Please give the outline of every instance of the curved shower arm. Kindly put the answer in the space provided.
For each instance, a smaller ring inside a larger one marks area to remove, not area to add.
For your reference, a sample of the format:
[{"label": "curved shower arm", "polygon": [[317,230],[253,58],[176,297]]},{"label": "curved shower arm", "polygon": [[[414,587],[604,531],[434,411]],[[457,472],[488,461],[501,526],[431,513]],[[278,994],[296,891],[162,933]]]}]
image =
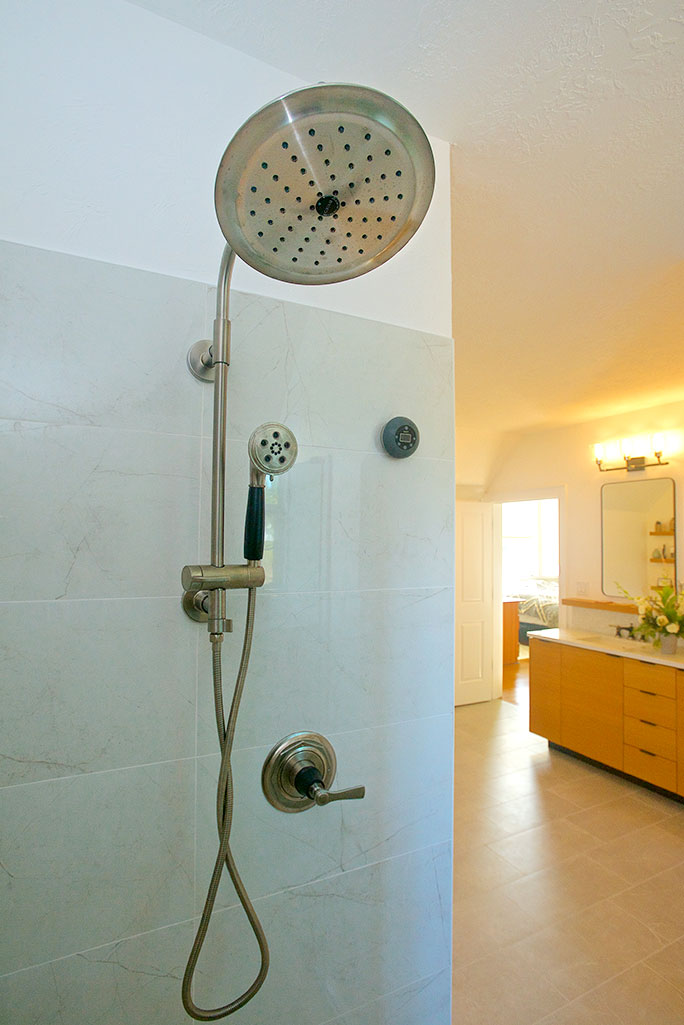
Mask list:
[{"label": "curved shower arm", "polygon": [[217,286],[216,313],[214,325],[214,333],[212,349],[212,363],[222,362],[230,363],[230,330],[229,311],[230,287],[235,258],[235,253],[230,244],[225,244],[220,265]]}]

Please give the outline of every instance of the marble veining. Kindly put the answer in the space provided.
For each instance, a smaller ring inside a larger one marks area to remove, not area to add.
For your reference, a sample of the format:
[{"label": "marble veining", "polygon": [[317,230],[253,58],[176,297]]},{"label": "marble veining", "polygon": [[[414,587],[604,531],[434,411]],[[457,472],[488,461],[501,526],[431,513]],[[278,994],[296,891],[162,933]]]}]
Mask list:
[{"label": "marble veining", "polygon": [[5,471],[11,484],[5,489],[0,554],[5,570],[4,600],[160,596],[178,592],[178,568],[187,560],[188,538],[196,524],[199,485],[198,440],[191,438],[88,427],[0,421],[0,441]]},{"label": "marble veining", "polygon": [[[260,422],[275,419],[292,427],[301,445],[323,446],[332,450],[382,452],[380,440],[381,427],[393,415],[408,414],[420,425],[421,441],[418,453],[422,458],[449,458],[453,445],[450,381],[453,345],[449,339],[293,303],[277,303],[272,299],[235,292],[231,298],[232,339],[231,400],[229,407],[230,435],[245,439]],[[210,410],[204,420],[204,433],[211,434]],[[334,382],[334,387],[321,387],[321,380]],[[316,377],[311,376],[310,367],[316,366]]]},{"label": "marble veining", "polygon": [[[0,723],[0,786],[194,756],[196,632],[188,619],[180,614],[177,598],[160,599],[0,603],[0,656],[7,681],[22,681],[22,686],[10,687],[3,698],[3,714]],[[36,637],[36,623],[40,623],[40,636]]]}]

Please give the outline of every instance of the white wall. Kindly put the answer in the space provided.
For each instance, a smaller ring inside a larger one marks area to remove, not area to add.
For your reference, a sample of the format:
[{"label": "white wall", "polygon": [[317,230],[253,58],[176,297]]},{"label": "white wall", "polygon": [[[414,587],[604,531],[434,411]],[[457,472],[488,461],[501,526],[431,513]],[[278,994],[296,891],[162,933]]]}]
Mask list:
[{"label": "white wall", "polygon": [[[593,443],[659,431],[680,432],[684,423],[684,403],[675,404],[634,411],[569,427],[520,434],[510,437],[506,446],[500,451],[497,466],[490,479],[484,498],[494,501],[511,501],[557,494],[561,499],[561,592],[564,597],[577,597],[583,589],[589,599],[603,600],[601,569],[601,488],[607,481],[627,480],[627,473],[608,474],[599,472],[594,462]],[[632,480],[651,477],[672,477],[675,481],[677,512],[677,548],[681,553],[684,533],[684,451],[667,456],[670,465],[661,469],[648,469],[633,475]],[[588,625],[587,615],[579,610],[565,616],[565,624]],[[615,613],[592,618],[592,624],[605,626],[608,619],[614,621]]]},{"label": "white wall", "polygon": [[[223,241],[213,210],[213,186],[218,162],[233,133],[254,111],[278,95],[308,83],[121,0],[5,0],[3,14],[0,90],[7,99],[0,109],[0,135],[3,140],[3,185],[0,195],[0,237],[17,242],[215,284]],[[451,336],[449,146],[440,139],[431,139],[438,173],[433,204],[419,232],[392,261],[360,279],[328,286],[287,286],[239,265],[234,276],[235,288],[443,335]]]}]

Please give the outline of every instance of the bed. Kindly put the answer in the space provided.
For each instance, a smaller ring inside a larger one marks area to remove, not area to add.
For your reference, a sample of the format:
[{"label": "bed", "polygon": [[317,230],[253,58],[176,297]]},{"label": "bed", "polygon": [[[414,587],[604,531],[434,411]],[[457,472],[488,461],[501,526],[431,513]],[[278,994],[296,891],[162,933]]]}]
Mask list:
[{"label": "bed", "polygon": [[558,582],[544,578],[532,578],[521,583],[519,593],[515,596],[518,601],[519,623],[519,643],[528,646],[528,633],[540,629],[557,627],[559,619],[559,599]]}]

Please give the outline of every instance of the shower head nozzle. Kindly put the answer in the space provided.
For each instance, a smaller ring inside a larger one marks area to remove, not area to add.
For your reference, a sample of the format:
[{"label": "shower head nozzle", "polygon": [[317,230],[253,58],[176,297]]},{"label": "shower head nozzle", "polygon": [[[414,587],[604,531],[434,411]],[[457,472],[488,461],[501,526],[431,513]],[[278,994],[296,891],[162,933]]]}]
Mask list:
[{"label": "shower head nozzle", "polygon": [[218,170],[215,192],[216,211],[221,229],[232,249],[253,268],[273,278],[295,283],[318,284],[337,282],[362,275],[390,259],[412,238],[428,210],[434,187],[434,161],[428,138],[414,117],[395,100],[376,90],[347,84],[323,84],[296,90],[261,108],[238,131],[225,151]]},{"label": "shower head nozzle", "polygon": [[276,423],[267,423],[257,428],[251,435],[248,445],[248,450],[252,471],[262,478],[266,475],[278,475],[284,473],[292,467],[296,459],[298,450],[297,443],[293,433],[284,425]]}]

